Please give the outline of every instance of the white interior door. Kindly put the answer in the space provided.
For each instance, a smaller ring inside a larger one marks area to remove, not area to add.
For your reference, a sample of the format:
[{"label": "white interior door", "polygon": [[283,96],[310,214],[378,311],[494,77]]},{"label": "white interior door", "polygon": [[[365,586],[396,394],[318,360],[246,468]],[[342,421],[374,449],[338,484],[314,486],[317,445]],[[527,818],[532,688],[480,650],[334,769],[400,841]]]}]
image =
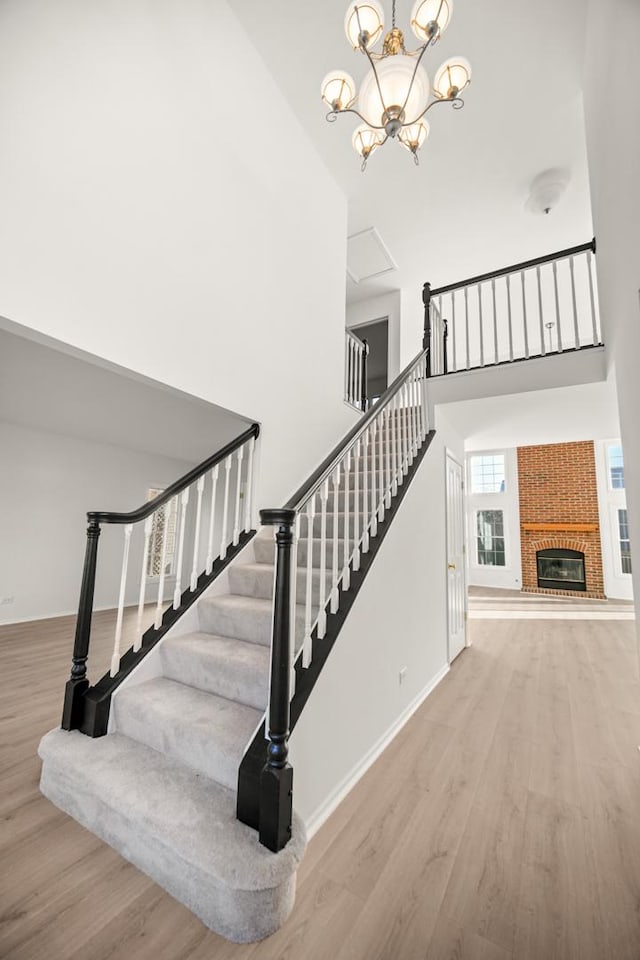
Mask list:
[{"label": "white interior door", "polygon": [[463,466],[447,451],[446,456],[446,510],[447,552],[447,599],[448,621],[448,648],[449,662],[453,661],[466,645],[466,618],[467,602],[465,568],[464,531],[464,499]]}]

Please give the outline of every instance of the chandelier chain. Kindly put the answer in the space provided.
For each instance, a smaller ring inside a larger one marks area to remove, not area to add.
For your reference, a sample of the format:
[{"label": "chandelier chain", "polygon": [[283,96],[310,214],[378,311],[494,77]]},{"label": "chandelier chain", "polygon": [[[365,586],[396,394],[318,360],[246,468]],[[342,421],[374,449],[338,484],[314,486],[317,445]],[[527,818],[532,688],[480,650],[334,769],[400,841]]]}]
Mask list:
[{"label": "chandelier chain", "polygon": [[396,0],[392,0],[392,28],[395,29],[396,25]]}]

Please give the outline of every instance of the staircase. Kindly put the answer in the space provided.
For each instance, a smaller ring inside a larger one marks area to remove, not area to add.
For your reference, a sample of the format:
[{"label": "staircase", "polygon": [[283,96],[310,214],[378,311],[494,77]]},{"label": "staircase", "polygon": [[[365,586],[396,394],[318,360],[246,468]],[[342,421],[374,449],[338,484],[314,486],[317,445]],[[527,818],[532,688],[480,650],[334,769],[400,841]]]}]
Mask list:
[{"label": "staircase", "polygon": [[[165,634],[153,652],[154,676],[140,681],[135,673],[112,693],[109,734],[92,738],[75,729],[56,729],[44,737],[38,750],[43,761],[41,790],[50,800],[121,853],[195,913],[208,926],[232,941],[247,943],[270,935],[283,923],[294,905],[296,871],[306,846],[304,824],[294,815],[286,828],[283,848],[261,844],[255,829],[236,818],[238,775],[249,745],[259,760],[258,776],[268,758],[263,722],[270,699],[272,716],[277,697],[272,679],[279,648],[273,596],[276,575],[273,532],[266,527],[246,545],[228,569],[229,593],[209,597],[204,590],[197,600],[198,631],[181,635]],[[342,458],[312,489],[323,489],[322,508],[316,516],[314,492],[298,522],[297,558],[289,587],[298,601],[291,604],[294,657],[286,654],[286,666],[305,648],[292,671],[294,719],[314,684],[303,681],[314,650],[314,667],[327,656],[357,590],[350,583],[364,577],[365,553],[372,558],[384,535],[386,501],[387,525],[426,448],[424,408],[398,405],[360,439],[350,474]],[[424,357],[411,373],[416,385],[424,374]],[[328,626],[319,637],[318,625],[323,615]],[[279,740],[270,724],[270,742]]]}]

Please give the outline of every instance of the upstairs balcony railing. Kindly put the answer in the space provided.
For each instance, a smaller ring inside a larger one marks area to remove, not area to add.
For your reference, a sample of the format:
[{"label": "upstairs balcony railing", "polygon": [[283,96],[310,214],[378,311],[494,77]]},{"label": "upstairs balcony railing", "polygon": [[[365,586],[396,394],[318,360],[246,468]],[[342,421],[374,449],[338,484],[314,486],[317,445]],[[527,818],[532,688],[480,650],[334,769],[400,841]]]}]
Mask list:
[{"label": "upstairs balcony railing", "polygon": [[594,267],[595,239],[584,244],[435,289],[427,282],[422,290],[425,313],[424,347],[429,347],[430,368],[429,377],[562,353],[602,345]]},{"label": "upstairs balcony railing", "polygon": [[345,332],[345,402],[359,410],[365,411],[367,406],[367,368],[369,347],[366,339],[360,339],[348,328]]}]

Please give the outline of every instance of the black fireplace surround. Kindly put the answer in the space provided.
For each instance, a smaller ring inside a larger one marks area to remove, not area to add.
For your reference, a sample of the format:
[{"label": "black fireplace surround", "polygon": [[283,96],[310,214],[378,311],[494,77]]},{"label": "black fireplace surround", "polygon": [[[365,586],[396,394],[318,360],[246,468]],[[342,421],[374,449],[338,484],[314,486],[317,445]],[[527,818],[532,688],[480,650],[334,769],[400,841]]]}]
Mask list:
[{"label": "black fireplace surround", "polygon": [[586,592],[586,585],[584,553],[562,547],[536,551],[538,586],[540,588]]}]

